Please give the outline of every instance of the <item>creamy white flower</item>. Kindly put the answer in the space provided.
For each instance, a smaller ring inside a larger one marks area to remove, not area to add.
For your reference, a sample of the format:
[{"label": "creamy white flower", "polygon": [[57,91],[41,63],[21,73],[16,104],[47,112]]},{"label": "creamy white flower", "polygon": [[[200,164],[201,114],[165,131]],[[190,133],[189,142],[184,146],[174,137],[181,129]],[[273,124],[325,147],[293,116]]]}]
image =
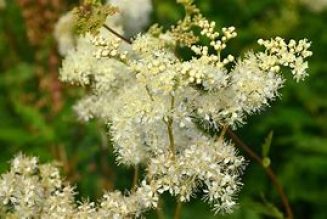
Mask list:
[{"label": "creamy white flower", "polygon": [[97,59],[91,55],[94,51],[91,47],[90,47],[84,46],[86,47],[79,47],[76,49],[70,50],[62,64],[62,67],[60,73],[61,80],[65,81],[69,81],[70,83],[84,85],[88,85],[92,82],[89,80],[91,80],[90,76],[93,72],[93,68],[95,64],[97,61]]},{"label": "creamy white flower", "polygon": [[[121,192],[107,192],[99,202],[96,202],[100,204],[85,202],[76,202],[75,197],[75,189],[62,181],[57,168],[50,164],[42,164],[34,163],[37,159],[34,157],[29,158],[19,154],[12,162],[11,169],[8,173],[0,175],[0,209],[4,216],[15,216],[19,218],[96,218],[102,219],[109,218],[120,218],[139,217],[146,210],[157,207],[158,197],[155,186],[147,184],[144,180],[135,192],[131,192],[128,196],[124,196]],[[30,172],[31,168],[36,172]]]},{"label": "creamy white flower", "polygon": [[[62,80],[78,84],[85,86],[91,84],[91,80],[94,80],[94,87],[97,92],[104,92],[122,84],[115,84],[118,83],[122,83],[129,78],[128,70],[124,64],[119,61],[112,59],[108,59],[100,58],[96,57],[97,49],[92,42],[94,37],[90,35],[86,35],[84,38],[80,38],[77,45],[76,49],[70,50],[67,55],[63,62],[60,74]],[[107,36],[105,41],[111,42],[114,40],[111,36]]]},{"label": "creamy white flower", "polygon": [[139,217],[144,210],[153,208],[157,206],[158,198],[156,192],[152,186],[146,184],[144,180],[140,187],[136,191],[136,192],[127,196],[123,196],[121,192],[115,192],[107,193],[103,196],[103,200],[101,201],[99,213],[107,218],[127,218],[133,215]]},{"label": "creamy white flower", "polygon": [[[240,175],[244,166],[244,159],[236,155],[234,147],[222,141],[213,142],[203,137],[183,151],[174,159],[171,153],[160,152],[151,160],[148,168],[149,178],[156,182],[159,192],[169,191],[173,196],[178,196],[182,202],[189,201],[195,192],[202,188],[205,194],[205,199],[215,204],[215,208],[220,208],[224,211],[230,211],[235,204],[234,197],[241,186],[240,179]],[[227,201],[230,205],[225,205]]]},{"label": "creamy white flower", "polygon": [[83,202],[78,205],[78,206],[75,214],[71,216],[73,217],[71,218],[78,219],[86,219],[97,218],[101,218],[99,213],[97,212],[97,208],[96,203],[92,202]]},{"label": "creamy white flower", "polygon": [[312,55],[312,53],[309,49],[312,43],[305,39],[301,40],[297,42],[295,40],[291,40],[286,44],[285,40],[279,37],[274,38],[276,39],[266,40],[258,39],[259,44],[264,46],[266,49],[265,53],[261,52],[256,55],[258,59],[259,64],[259,68],[265,71],[279,72],[281,66],[291,67],[290,68],[292,71],[294,78],[297,82],[304,79],[308,75],[306,71],[308,68],[308,63],[304,60]]},{"label": "creamy white flower", "polygon": [[254,54],[248,54],[246,58],[238,62],[237,64],[231,73],[231,88],[235,94],[236,104],[242,108],[245,112],[249,113],[254,112],[260,110],[264,106],[269,105],[268,100],[274,100],[278,95],[278,91],[282,86],[284,81],[280,75],[269,69],[266,70],[261,68],[258,64],[259,62]]}]

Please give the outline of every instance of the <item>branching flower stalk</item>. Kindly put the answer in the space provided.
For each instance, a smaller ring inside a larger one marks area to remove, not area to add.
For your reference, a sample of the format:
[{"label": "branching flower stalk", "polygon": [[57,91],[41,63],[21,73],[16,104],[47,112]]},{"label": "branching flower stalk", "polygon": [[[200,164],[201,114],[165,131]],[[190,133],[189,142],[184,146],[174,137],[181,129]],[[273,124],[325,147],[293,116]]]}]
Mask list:
[{"label": "branching flower stalk", "polygon": [[[222,140],[227,132],[229,138],[232,138],[235,143],[240,147],[244,149],[244,150],[250,157],[252,159],[259,163],[265,170],[268,176],[272,182],[281,198],[281,199],[286,211],[288,219],[293,219],[293,214],[287,197],[282,187],[278,181],[277,177],[273,170],[269,167],[264,167],[262,163],[262,159],[234,133],[228,126],[224,126],[220,132],[218,140]],[[167,125],[170,142],[170,149],[173,153],[173,157],[176,152],[174,144],[174,138],[172,128],[173,119],[168,118],[166,123]],[[104,27],[121,39],[130,44],[132,44],[132,42],[105,25]],[[182,204],[180,201],[177,201],[176,209],[174,214],[174,218],[178,219],[180,217],[180,213]],[[174,107],[174,97],[175,96],[171,95],[171,111]],[[220,51],[218,54],[220,60]]]},{"label": "branching flower stalk", "polygon": [[[305,39],[298,42],[294,40],[286,41],[279,37],[268,40],[258,40],[258,44],[264,47],[263,51],[249,52],[236,59],[231,54],[223,55],[222,51],[227,47],[229,41],[237,37],[236,27],[224,27],[218,32],[215,22],[208,20],[190,0],[176,0],[184,6],[186,14],[177,24],[166,30],[155,24],[145,33],[139,34],[130,40],[125,39],[123,28],[108,19],[103,15],[112,15],[116,10],[107,5],[104,8],[95,0],[93,4],[75,9],[75,20],[82,35],[77,38],[74,48],[68,51],[63,61],[60,76],[62,81],[90,88],[90,94],[78,102],[74,108],[81,120],[88,121],[94,118],[99,119],[110,126],[109,130],[118,164],[145,169],[145,174],[140,177],[140,183],[129,194],[125,195],[118,191],[105,193],[97,203],[74,203],[74,189],[63,189],[62,183],[52,188],[51,193],[45,193],[44,187],[40,177],[24,173],[32,163],[21,157],[15,163],[27,163],[19,176],[15,174],[16,168],[14,164],[8,178],[5,174],[0,181],[0,208],[1,212],[24,216],[25,211],[38,217],[58,215],[65,218],[110,218],[139,218],[146,211],[157,208],[160,195],[166,192],[179,199],[175,219],[179,218],[181,204],[189,201],[198,194],[212,207],[215,213],[231,213],[235,207],[237,195],[242,186],[241,177],[246,165],[245,159],[237,154],[235,146],[224,137],[227,126],[236,129],[246,122],[247,117],[264,110],[274,100],[279,96],[278,92],[285,82],[281,72],[286,68],[290,69],[296,82],[303,80],[307,75],[308,64],[306,59],[313,54],[309,51],[310,43]],[[29,191],[28,186],[20,187],[11,181],[24,180],[28,182],[32,179],[40,185]],[[183,48],[193,53],[193,58],[185,60],[176,55],[177,48]],[[49,204],[56,207],[40,205],[44,199],[53,201]],[[213,134],[221,133],[220,138],[212,138]],[[209,45],[205,45],[203,39],[210,41]],[[67,200],[64,204],[61,200]]]}]

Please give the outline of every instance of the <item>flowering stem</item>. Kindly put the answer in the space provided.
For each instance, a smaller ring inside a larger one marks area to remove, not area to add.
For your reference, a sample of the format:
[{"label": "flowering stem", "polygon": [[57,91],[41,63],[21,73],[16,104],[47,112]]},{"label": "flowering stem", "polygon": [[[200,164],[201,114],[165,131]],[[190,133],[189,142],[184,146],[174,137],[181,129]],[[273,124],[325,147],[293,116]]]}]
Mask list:
[{"label": "flowering stem", "polygon": [[105,28],[110,32],[116,36],[124,41],[129,44],[132,44],[131,40],[128,39],[123,36],[111,28],[105,24],[103,24],[104,29]]},{"label": "flowering stem", "polygon": [[174,219],[179,219],[181,214],[182,204],[182,203],[178,198],[177,204],[174,215]]},{"label": "flowering stem", "polygon": [[[167,124],[166,122],[167,126],[168,134],[169,138],[169,142],[170,142],[169,146],[173,156],[174,161],[175,159],[175,155],[176,151],[174,138],[173,129],[173,120],[172,116],[169,116],[168,119]],[[175,98],[172,94],[171,96],[171,107],[170,105],[171,112],[174,108],[175,102]]]},{"label": "flowering stem", "polygon": [[263,164],[261,157],[255,153],[252,149],[241,140],[232,130],[228,128],[227,131],[228,136],[240,147],[249,155],[249,157],[259,163],[264,169],[267,175],[271,181],[280,197],[287,215],[286,219],[293,219],[293,213],[289,203],[289,201],[285,192],[282,186],[279,182],[277,177],[271,167],[265,167]]},{"label": "flowering stem", "polygon": [[137,183],[139,174],[139,169],[138,165],[135,165],[134,169],[133,182],[132,186],[132,190],[135,191],[137,187]]},{"label": "flowering stem", "polygon": [[150,90],[148,86],[146,84],[145,88],[146,86],[146,90],[148,95],[152,102],[153,101],[154,101],[153,95],[152,95]]},{"label": "flowering stem", "polygon": [[165,218],[162,208],[163,210],[163,203],[161,199],[160,198],[159,196],[158,203],[158,207],[156,209],[158,219],[163,219]]},{"label": "flowering stem", "polygon": [[97,124],[97,128],[100,130],[101,138],[101,144],[99,144],[100,152],[100,170],[102,173],[105,183],[105,189],[108,190],[113,190],[114,186],[113,182],[114,176],[114,174],[108,162],[107,157],[108,153],[110,153],[110,149],[108,146],[108,135],[105,131],[104,128]]},{"label": "flowering stem", "polygon": [[220,134],[217,140],[221,141],[221,139],[222,141],[224,137],[228,128],[228,126],[226,125],[224,125]]},{"label": "flowering stem", "polygon": [[175,160],[175,151],[176,151],[175,149],[174,138],[172,124],[173,124],[173,120],[170,118],[169,117],[167,125],[169,138],[170,144],[169,144],[171,152],[172,152],[174,160]]}]

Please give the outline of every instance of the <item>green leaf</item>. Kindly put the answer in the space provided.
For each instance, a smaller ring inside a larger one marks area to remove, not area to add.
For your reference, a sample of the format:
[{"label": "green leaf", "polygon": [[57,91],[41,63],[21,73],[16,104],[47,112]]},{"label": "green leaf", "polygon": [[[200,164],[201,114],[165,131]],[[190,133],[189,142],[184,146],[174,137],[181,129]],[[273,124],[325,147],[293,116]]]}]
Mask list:
[{"label": "green leaf", "polygon": [[252,201],[254,202],[249,203],[249,207],[259,214],[263,214],[264,215],[269,216],[276,219],[284,219],[284,216],[282,212],[273,204],[265,200],[264,199],[264,203],[258,202]]},{"label": "green leaf", "polygon": [[273,131],[270,131],[264,142],[262,146],[262,157],[264,158],[268,158],[269,153],[272,141],[273,135]]},{"label": "green leaf", "polygon": [[44,116],[38,109],[31,106],[26,105],[16,100],[12,97],[12,99],[16,113],[20,116],[24,123],[32,127],[37,131],[44,140],[49,141],[53,141],[55,137],[55,135],[54,131],[50,125],[48,125],[44,117]]},{"label": "green leaf", "polygon": [[0,86],[8,86],[8,88],[11,88],[19,86],[23,83],[25,83],[29,80],[31,80],[34,75],[34,68],[33,66],[26,63],[21,63],[16,66],[14,66],[3,74],[1,75]]},{"label": "green leaf", "polygon": [[0,128],[0,141],[5,142],[9,144],[9,143],[13,145],[22,145],[32,141],[35,140],[33,135],[31,135],[23,129],[17,128],[8,127],[4,128]]}]

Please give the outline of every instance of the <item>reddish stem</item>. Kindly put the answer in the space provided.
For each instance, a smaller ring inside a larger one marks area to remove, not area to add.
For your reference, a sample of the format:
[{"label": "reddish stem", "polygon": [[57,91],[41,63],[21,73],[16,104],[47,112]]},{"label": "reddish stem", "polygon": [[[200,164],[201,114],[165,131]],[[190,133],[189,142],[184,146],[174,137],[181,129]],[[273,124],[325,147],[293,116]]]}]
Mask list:
[{"label": "reddish stem", "polygon": [[280,197],[285,210],[286,211],[287,219],[293,219],[293,213],[286,194],[282,186],[278,180],[277,176],[274,172],[271,167],[265,167],[263,164],[261,157],[258,155],[247,145],[229,128],[228,128],[226,132],[229,137],[240,147],[248,154],[250,158],[254,160],[262,166],[265,171],[265,172],[271,181],[273,185]]}]

